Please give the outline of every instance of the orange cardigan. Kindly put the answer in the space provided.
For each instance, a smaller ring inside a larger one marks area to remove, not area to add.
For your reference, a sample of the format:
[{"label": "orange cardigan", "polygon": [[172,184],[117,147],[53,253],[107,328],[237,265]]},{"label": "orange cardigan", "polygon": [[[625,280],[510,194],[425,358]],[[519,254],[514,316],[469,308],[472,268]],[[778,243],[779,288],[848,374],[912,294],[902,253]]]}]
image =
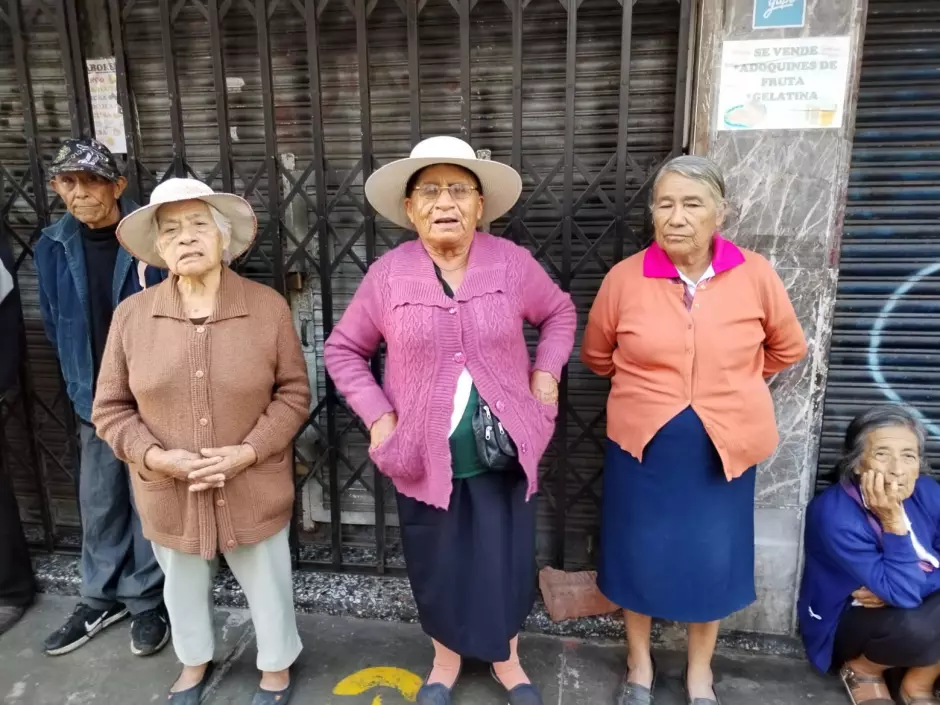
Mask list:
[{"label": "orange cardigan", "polygon": [[608,437],[640,461],[647,443],[670,420],[690,404],[703,423],[720,456],[729,481],[772,454],[779,441],[771,395],[765,379],[802,359],[808,351],[804,335],[782,282],[765,257],[737,247],[716,234],[712,261],[716,276],[698,286],[691,308],[687,308],[685,287],[665,253],[656,244],[618,264],[608,273],[593,304],[584,336],[581,359],[595,373],[613,378],[607,406]]}]

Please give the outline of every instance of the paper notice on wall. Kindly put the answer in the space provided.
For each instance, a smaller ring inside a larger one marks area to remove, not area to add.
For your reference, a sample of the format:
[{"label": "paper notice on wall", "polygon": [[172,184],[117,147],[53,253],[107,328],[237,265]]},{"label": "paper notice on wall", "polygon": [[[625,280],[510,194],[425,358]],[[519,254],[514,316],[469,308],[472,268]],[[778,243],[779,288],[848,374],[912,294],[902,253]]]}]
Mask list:
[{"label": "paper notice on wall", "polygon": [[850,55],[850,37],[840,37],[727,41],[723,46],[718,108],[718,130],[764,130],[841,128],[843,123]]},{"label": "paper notice on wall", "polygon": [[104,144],[114,153],[126,154],[127,150],[123,113],[117,97],[117,84],[115,58],[110,58],[87,60],[87,71],[94,125],[95,138]]}]

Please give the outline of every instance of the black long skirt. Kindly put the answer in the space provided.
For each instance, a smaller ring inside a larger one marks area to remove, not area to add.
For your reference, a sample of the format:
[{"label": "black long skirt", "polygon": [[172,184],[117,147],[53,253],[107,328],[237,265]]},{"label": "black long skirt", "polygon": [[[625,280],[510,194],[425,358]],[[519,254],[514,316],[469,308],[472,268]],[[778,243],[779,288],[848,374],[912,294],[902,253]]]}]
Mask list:
[{"label": "black long skirt", "polygon": [[906,609],[889,607],[879,608],[850,607],[840,618],[835,638],[831,671],[835,673],[848,661],[864,656],[872,662],[888,666],[910,668],[932,666],[940,661],[940,590],[931,594],[918,608]]},{"label": "black long skirt", "polygon": [[525,501],[526,480],[522,470],[508,472],[490,472],[471,478],[455,480],[449,508],[444,511],[398,493],[399,518],[407,571],[418,608],[420,622],[426,634],[462,656],[492,663],[509,659],[509,641],[518,634],[533,606],[536,594],[535,528],[536,524],[536,500]]}]

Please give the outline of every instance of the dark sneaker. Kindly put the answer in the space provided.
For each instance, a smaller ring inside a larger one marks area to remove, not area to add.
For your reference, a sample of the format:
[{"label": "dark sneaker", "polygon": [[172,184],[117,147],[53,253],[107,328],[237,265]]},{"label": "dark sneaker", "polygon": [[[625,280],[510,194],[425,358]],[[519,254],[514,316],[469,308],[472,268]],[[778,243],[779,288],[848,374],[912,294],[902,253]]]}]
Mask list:
[{"label": "dark sneaker", "polygon": [[45,653],[50,656],[64,655],[81,647],[101,631],[128,616],[129,612],[125,605],[118,603],[106,610],[97,610],[83,603],[79,603],[72,614],[64,625],[45,640],[43,646]]},{"label": "dark sneaker", "polygon": [[137,656],[147,656],[157,653],[167,644],[170,638],[170,630],[167,617],[163,606],[133,616],[131,624],[131,652]]},{"label": "dark sneaker", "polygon": [[26,608],[20,606],[0,605],[0,635],[2,635],[16,624],[26,612]]}]

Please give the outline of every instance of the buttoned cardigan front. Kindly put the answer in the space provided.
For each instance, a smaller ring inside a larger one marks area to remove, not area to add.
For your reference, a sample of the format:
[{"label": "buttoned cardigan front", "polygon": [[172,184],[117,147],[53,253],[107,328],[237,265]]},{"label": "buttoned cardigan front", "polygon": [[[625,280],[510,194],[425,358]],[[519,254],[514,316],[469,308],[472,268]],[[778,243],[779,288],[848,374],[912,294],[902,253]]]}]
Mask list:
[{"label": "buttoned cardigan front", "polygon": [[582,345],[581,360],[597,374],[612,378],[607,407],[608,437],[640,461],[647,445],[665,424],[689,406],[698,414],[722,461],[727,480],[734,479],[772,454],[779,440],[771,394],[765,379],[802,359],[807,351],[806,340],[783,283],[769,262],[759,254],[738,247],[715,234],[712,265],[716,276],[698,285],[693,298],[666,254],[656,243],[616,265],[605,277],[591,310]]},{"label": "buttoned cardigan front", "polygon": [[[146,538],[169,548],[210,558],[241,545],[257,543],[279,532],[290,521],[294,497],[291,442],[309,413],[310,391],[304,358],[287,302],[271,288],[249,281],[224,267],[216,309],[204,323],[195,324],[186,318],[175,276],[125,301],[116,309],[101,368],[92,417],[98,433],[129,466],[137,508]],[[258,461],[220,488],[192,494],[188,483],[153,472],[144,465],[145,453],[152,447],[193,451],[246,443],[254,447]]]}]

